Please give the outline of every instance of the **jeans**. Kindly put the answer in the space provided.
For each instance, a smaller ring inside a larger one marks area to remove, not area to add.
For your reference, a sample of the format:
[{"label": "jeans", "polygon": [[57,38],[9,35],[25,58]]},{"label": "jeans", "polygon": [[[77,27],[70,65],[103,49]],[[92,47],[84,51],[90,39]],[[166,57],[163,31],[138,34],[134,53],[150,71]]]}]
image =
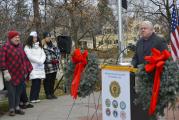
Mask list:
[{"label": "jeans", "polygon": [[8,91],[8,95],[9,107],[10,110],[15,110],[18,106],[19,108],[20,98],[20,97],[22,89],[22,82],[18,85],[17,86],[13,85],[14,84],[10,81],[8,81],[7,80],[6,85]]},{"label": "jeans", "polygon": [[25,103],[29,102],[28,101],[27,92],[26,91],[26,87],[25,80],[22,84],[22,91],[20,97],[20,102]]},{"label": "jeans", "polygon": [[30,101],[39,99],[39,95],[41,83],[41,79],[34,79],[30,80],[32,81],[30,93]]},{"label": "jeans", "polygon": [[46,96],[53,95],[54,95],[54,86],[57,72],[53,72],[55,73],[46,74],[46,77],[43,82],[44,86],[44,88]]}]

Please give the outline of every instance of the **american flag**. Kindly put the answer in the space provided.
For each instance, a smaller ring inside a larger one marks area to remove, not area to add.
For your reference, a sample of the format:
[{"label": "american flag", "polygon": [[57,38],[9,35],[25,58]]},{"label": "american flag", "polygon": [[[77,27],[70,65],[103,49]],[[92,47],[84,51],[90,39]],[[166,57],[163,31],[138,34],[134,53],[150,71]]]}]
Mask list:
[{"label": "american flag", "polygon": [[179,24],[177,20],[177,16],[175,6],[173,3],[172,19],[171,28],[172,30],[170,35],[171,39],[171,53],[174,61],[177,61],[175,60],[179,59],[179,28],[178,30]]}]

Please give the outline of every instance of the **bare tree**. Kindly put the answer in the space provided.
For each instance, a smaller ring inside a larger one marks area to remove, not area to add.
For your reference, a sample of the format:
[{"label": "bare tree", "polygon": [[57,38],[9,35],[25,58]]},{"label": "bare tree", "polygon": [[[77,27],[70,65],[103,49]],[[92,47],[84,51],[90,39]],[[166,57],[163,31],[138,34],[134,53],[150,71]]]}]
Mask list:
[{"label": "bare tree", "polygon": [[13,5],[15,4],[13,0],[1,0],[0,3],[0,15],[1,13],[0,18],[0,39],[3,43],[5,42],[7,38],[6,37],[7,31],[12,30],[10,29],[14,29],[13,22],[13,13],[14,9]]},{"label": "bare tree", "polygon": [[40,33],[41,31],[40,32],[41,28],[41,19],[39,11],[39,0],[33,0],[33,4],[34,16],[34,23],[36,30],[36,31]]},{"label": "bare tree", "polygon": [[130,13],[135,16],[136,19],[140,19],[144,20],[146,19],[150,20],[155,24],[159,24],[163,26],[163,30],[165,37],[167,37],[168,42],[169,40],[169,35],[171,28],[171,14],[173,1],[171,0],[145,0],[147,1],[139,0],[130,0],[129,3],[129,8],[127,12]]}]

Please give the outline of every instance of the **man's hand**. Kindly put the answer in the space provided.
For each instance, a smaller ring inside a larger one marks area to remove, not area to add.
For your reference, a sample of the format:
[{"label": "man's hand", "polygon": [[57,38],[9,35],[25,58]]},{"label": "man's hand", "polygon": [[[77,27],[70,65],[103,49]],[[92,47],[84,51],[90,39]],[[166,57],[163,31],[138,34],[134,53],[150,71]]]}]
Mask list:
[{"label": "man's hand", "polygon": [[11,80],[11,76],[8,70],[4,70],[3,72],[5,81],[10,81]]}]

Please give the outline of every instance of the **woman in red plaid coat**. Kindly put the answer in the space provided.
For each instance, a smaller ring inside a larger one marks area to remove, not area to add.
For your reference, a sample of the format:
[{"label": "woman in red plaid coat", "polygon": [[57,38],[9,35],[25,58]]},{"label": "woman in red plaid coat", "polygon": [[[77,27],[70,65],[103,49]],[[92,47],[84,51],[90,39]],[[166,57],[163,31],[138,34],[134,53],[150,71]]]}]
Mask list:
[{"label": "woman in red plaid coat", "polygon": [[32,66],[27,57],[20,43],[20,39],[19,34],[17,31],[11,31],[9,32],[8,33],[8,39],[6,43],[2,48],[0,52],[0,68],[3,70],[4,78],[5,79],[8,91],[9,110],[9,115],[11,116],[15,116],[13,115],[18,114],[22,115],[25,114],[24,111],[21,110],[19,106],[21,90],[22,90],[22,84],[24,79],[28,79],[28,76],[32,70]]}]

